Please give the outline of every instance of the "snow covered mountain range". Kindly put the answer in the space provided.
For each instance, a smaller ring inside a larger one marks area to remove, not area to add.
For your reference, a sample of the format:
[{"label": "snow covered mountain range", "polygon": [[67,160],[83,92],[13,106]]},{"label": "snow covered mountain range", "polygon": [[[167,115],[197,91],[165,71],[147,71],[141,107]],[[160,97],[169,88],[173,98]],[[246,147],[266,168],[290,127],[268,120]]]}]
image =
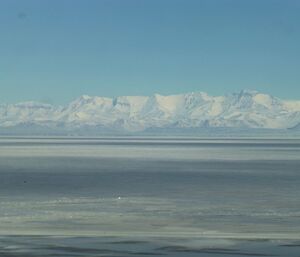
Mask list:
[{"label": "snow covered mountain range", "polygon": [[157,94],[150,96],[123,96],[111,98],[83,95],[66,106],[55,106],[47,104],[34,102],[26,102],[15,104],[0,104],[0,128],[5,129],[20,127],[22,128],[41,127],[49,129],[56,129],[69,130],[91,128],[102,130],[127,131],[131,132],[138,131],[143,131],[154,128],[178,128],[183,129],[187,128],[216,127],[284,129],[300,127],[300,101],[282,100],[267,94],[260,93],[255,91],[244,90],[239,93],[235,93],[224,96],[211,96],[203,92],[182,94],[165,96]]}]

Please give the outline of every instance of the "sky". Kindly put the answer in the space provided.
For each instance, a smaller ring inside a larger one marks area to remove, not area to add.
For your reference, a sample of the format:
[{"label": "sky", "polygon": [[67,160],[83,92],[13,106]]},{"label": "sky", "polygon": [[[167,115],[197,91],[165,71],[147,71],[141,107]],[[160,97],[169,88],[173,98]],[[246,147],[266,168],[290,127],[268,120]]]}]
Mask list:
[{"label": "sky", "polygon": [[13,103],[28,100],[32,100],[58,104],[66,103],[83,94],[113,97],[123,95],[133,95],[172,94],[203,91],[213,95],[221,95],[246,89],[257,90],[285,99],[300,99],[300,1],[294,0],[115,0],[0,0],[0,103]]}]

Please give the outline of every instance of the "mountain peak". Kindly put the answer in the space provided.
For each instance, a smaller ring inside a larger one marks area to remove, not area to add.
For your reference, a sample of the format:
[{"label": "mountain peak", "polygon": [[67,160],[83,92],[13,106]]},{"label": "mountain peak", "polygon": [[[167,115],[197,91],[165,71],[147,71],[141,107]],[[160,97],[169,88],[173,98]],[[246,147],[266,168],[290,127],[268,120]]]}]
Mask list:
[{"label": "mountain peak", "polygon": [[85,94],[83,95],[82,95],[77,99],[81,100],[85,100],[83,101],[89,100],[93,97],[90,96]]},{"label": "mountain peak", "polygon": [[252,90],[245,89],[237,93],[224,96],[211,96],[204,92],[194,92],[183,94],[166,95],[156,94],[152,96],[121,96],[114,98],[110,98],[95,96],[83,95],[76,99],[67,106],[63,108],[50,105],[33,102],[26,102],[17,104],[5,105],[0,105],[0,127],[5,126],[14,126],[25,123],[32,124],[42,124],[50,128],[57,126],[60,128],[73,129],[84,128],[87,126],[109,130],[114,129],[130,131],[144,130],[149,128],[193,128],[206,126],[222,127],[274,128],[273,129],[293,127],[300,123],[300,101],[287,101],[265,94]]}]

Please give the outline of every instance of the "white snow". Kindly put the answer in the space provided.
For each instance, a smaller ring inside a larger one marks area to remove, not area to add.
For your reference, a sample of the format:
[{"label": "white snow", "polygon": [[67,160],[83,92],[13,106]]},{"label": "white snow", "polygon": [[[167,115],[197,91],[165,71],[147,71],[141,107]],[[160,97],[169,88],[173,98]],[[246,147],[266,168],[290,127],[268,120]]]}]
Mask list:
[{"label": "white snow", "polygon": [[209,96],[208,94],[201,92],[165,96],[158,94],[151,96],[123,96],[112,98],[84,95],[73,101],[68,105],[64,107],[34,102],[26,102],[15,104],[0,104],[0,127],[8,127],[27,124],[41,124],[50,128],[57,125],[70,128],[89,125],[96,126],[103,126],[107,128],[115,128],[133,131],[142,130],[154,127],[184,127],[184,128],[207,125],[212,126],[264,128],[288,128],[293,127],[300,123],[300,101],[282,100],[267,94],[263,94],[255,91],[242,90],[240,93],[223,96]]}]

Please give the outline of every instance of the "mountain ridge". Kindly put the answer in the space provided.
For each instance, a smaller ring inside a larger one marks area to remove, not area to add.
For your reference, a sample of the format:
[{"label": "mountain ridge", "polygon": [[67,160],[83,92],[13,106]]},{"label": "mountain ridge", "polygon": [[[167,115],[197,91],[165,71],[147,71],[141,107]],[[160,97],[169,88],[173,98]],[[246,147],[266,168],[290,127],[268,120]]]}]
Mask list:
[{"label": "mountain ridge", "polygon": [[39,126],[52,130],[58,129],[69,131],[76,129],[93,128],[101,130],[112,130],[134,132],[156,129],[174,128],[179,129],[220,127],[231,128],[270,129],[298,129],[300,125],[300,101],[294,100],[285,100],[266,94],[251,90],[243,90],[237,93],[227,94],[223,96],[211,96],[204,92],[194,92],[182,94],[164,95],[156,94],[149,96],[119,96],[114,98],[83,95],[64,106],[59,106],[31,101],[14,104],[0,104],[0,128],[11,128],[24,126],[27,128]]}]

